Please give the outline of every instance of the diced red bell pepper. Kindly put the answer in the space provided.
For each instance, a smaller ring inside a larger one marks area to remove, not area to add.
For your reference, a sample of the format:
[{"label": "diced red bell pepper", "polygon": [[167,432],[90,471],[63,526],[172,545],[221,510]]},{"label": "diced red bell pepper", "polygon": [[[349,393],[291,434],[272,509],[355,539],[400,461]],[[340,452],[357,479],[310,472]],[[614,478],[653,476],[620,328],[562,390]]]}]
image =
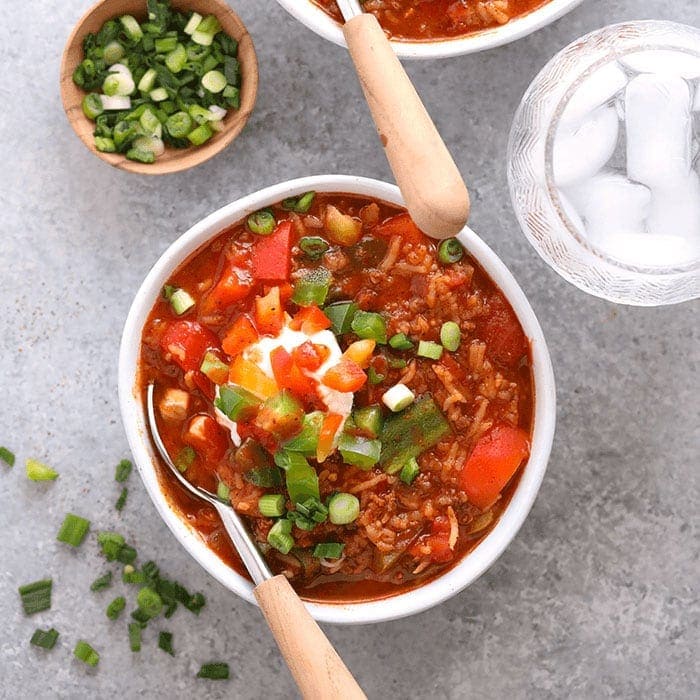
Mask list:
[{"label": "diced red bell pepper", "polygon": [[253,282],[249,271],[244,266],[229,262],[222,275],[212,289],[207,293],[202,302],[202,311],[207,314],[225,312],[229,306],[247,297],[253,286]]},{"label": "diced red bell pepper", "polygon": [[316,454],[317,461],[321,463],[333,452],[335,437],[343,421],[343,417],[339,414],[329,413],[324,418],[319,435]]},{"label": "diced red bell pepper", "polygon": [[274,286],[264,297],[256,297],[255,302],[255,322],[258,330],[261,334],[278,335],[284,324],[284,314],[280,298],[279,287]]},{"label": "diced red bell pepper", "polygon": [[282,282],[286,281],[290,278],[291,256],[291,243],[293,226],[291,221],[283,221],[278,224],[273,233],[268,236],[258,238],[253,246],[252,255],[252,261],[253,275],[256,280]]},{"label": "diced red bell pepper", "polygon": [[336,365],[330,368],[325,374],[323,378],[323,384],[332,389],[344,392],[354,392],[360,389],[364,385],[367,380],[367,376],[360,366],[354,361],[347,359],[343,359]]},{"label": "diced red bell pepper", "polygon": [[285,348],[281,347],[274,348],[270,354],[270,359],[274,376],[278,386],[282,389],[288,389],[293,393],[305,400],[310,400],[316,397],[316,383],[313,378],[306,376],[295,363],[290,353]]},{"label": "diced red bell pepper", "polygon": [[161,337],[160,344],[163,354],[170,357],[183,371],[199,370],[203,358],[208,349],[219,349],[219,339],[212,331],[195,321],[181,320],[173,323],[169,326]]},{"label": "diced red bell pepper", "polygon": [[225,353],[231,357],[234,357],[242,352],[245,348],[254,343],[258,340],[258,333],[250,318],[246,315],[240,315],[233,323],[226,332],[222,340],[222,347]]},{"label": "diced red bell pepper", "polygon": [[374,230],[376,235],[382,236],[390,238],[396,235],[399,235],[406,240],[412,242],[417,242],[423,239],[423,234],[413,221],[408,213],[404,213],[388,218],[376,226]]},{"label": "diced red bell pepper", "polygon": [[195,449],[207,462],[217,462],[222,459],[228,447],[229,441],[226,433],[214,418],[206,414],[198,414],[191,419],[183,436],[183,441]]},{"label": "diced red bell pepper", "polygon": [[310,341],[306,341],[293,349],[291,355],[293,360],[297,367],[311,371],[317,370],[323,363],[327,357],[330,351],[324,346],[315,344]]},{"label": "diced red bell pepper", "polygon": [[310,306],[304,307],[296,313],[289,325],[291,329],[301,331],[308,335],[312,335],[320,331],[330,328],[332,324],[330,320],[316,304]]},{"label": "diced red bell pepper", "polygon": [[483,510],[489,508],[498,498],[501,492],[523,462],[528,458],[530,449],[528,435],[524,430],[506,425],[497,425],[482,437],[477,443],[461,471],[460,482],[462,488],[472,503]]}]

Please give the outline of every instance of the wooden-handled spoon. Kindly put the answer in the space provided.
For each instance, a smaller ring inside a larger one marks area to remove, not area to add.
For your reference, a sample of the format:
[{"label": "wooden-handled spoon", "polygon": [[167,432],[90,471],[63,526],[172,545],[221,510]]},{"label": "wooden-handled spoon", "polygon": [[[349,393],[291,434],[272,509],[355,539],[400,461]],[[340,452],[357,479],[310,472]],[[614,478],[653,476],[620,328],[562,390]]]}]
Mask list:
[{"label": "wooden-handled spoon", "polygon": [[190,483],[177,468],[168,454],[157,427],[154,405],[154,384],[149,384],[147,391],[147,415],[152,439],[162,459],[179,482],[189,493],[208,502],[215,508],[255,585],[254,594],[285,660],[304,698],[310,700],[326,700],[331,697],[346,700],[366,700],[366,696],[326,636],[311,616],[285,576],[273,575],[245,524],[232,507],[208,491]]},{"label": "wooden-handled spoon", "polygon": [[336,0],[345,21],[343,32],[364,93],[392,170],[411,216],[420,229],[432,237],[441,239],[455,236],[465,225],[469,214],[470,206],[467,189],[456,165],[414,87],[393,50],[387,37],[373,14],[362,12],[358,0]]}]

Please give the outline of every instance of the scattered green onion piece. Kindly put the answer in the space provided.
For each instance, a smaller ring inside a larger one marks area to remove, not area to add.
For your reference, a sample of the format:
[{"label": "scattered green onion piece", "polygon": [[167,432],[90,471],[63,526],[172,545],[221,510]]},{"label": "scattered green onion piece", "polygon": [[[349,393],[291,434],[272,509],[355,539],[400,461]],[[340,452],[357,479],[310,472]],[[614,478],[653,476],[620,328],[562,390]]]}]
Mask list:
[{"label": "scattered green onion piece", "polygon": [[464,250],[462,246],[456,238],[449,238],[441,242],[438,248],[438,258],[441,263],[446,264],[450,264],[458,261],[464,256]]},{"label": "scattered green onion piece", "polygon": [[126,599],[122,596],[120,596],[111,601],[106,610],[106,616],[111,620],[116,620],[122,613],[126,606]]},{"label": "scattered green onion piece", "polygon": [[100,545],[103,555],[106,557],[107,561],[115,561],[119,555],[121,550],[125,545],[125,541],[123,537],[117,533],[107,531],[103,531],[97,534],[98,545]]},{"label": "scattered green onion piece", "polygon": [[228,106],[234,109],[239,109],[240,105],[240,89],[231,85],[227,85],[222,93],[222,95],[226,102]]},{"label": "scattered green onion piece", "polygon": [[358,305],[354,302],[343,301],[331,304],[325,307],[323,311],[332,323],[332,330],[335,335],[341,335],[350,332],[352,321],[358,309]]},{"label": "scattered green onion piece", "polygon": [[135,569],[133,565],[128,564],[124,566],[122,574],[122,582],[128,584],[136,584],[138,585],[146,583],[146,578],[143,572]]},{"label": "scattered green onion piece", "polygon": [[157,77],[157,72],[154,68],[149,68],[144,74],[138,83],[137,87],[140,92],[147,93],[154,89],[155,82]]},{"label": "scattered green onion piece", "polygon": [[99,136],[95,136],[94,140],[96,149],[101,152],[108,153],[112,153],[116,152],[116,146],[112,138]]},{"label": "scattered green onion piece", "polygon": [[411,485],[420,472],[420,468],[415,457],[411,457],[407,463],[400,469],[399,478],[404,484]]},{"label": "scattered green onion piece", "polygon": [[338,445],[338,450],[346,463],[356,466],[361,469],[369,470],[379,461],[381,452],[381,443],[379,440],[350,435],[344,432],[340,437]]},{"label": "scattered green onion piece", "polygon": [[30,640],[30,644],[48,650],[52,649],[55,645],[59,635],[58,631],[53,628],[46,630],[36,629]]},{"label": "scattered green onion piece", "polygon": [[386,325],[382,316],[378,313],[359,310],[354,315],[351,324],[351,328],[361,339],[372,339],[381,344],[387,343]]},{"label": "scattered green onion piece", "polygon": [[287,210],[293,211],[297,213],[306,213],[310,209],[316,194],[313,190],[297,198],[288,198],[283,200],[282,207]]},{"label": "scattered green onion piece", "polygon": [[415,399],[414,393],[404,384],[398,383],[385,392],[382,397],[382,402],[393,412],[398,412],[404,409],[413,403]]},{"label": "scattered green onion piece", "polygon": [[183,30],[184,33],[191,36],[197,28],[200,23],[203,19],[201,15],[196,12],[193,12]]},{"label": "scattered green onion piece", "polygon": [[229,486],[222,481],[219,481],[217,488],[217,498],[225,503],[230,503],[230,490]]},{"label": "scattered green onion piece", "polygon": [[304,457],[315,457],[316,455],[321,428],[324,420],[325,414],[320,411],[313,411],[304,415],[301,431],[283,445],[284,450],[301,453]]},{"label": "scattered green onion piece", "polygon": [[119,550],[116,556],[116,560],[124,564],[130,564],[134,562],[137,557],[137,553],[135,549],[127,545],[123,545]]},{"label": "scattered green onion piece", "polygon": [[106,64],[111,65],[118,63],[125,55],[125,50],[121,43],[115,40],[108,43],[104,48],[103,53],[103,57]]},{"label": "scattered green onion piece", "polygon": [[315,558],[334,559],[339,559],[342,555],[343,550],[345,545],[340,543],[329,542],[327,543],[319,543],[314,547],[313,555]]},{"label": "scattered green onion piece", "polygon": [[149,587],[145,587],[140,590],[137,595],[137,604],[140,611],[150,619],[156,617],[161,613],[163,605],[162,599],[156,591]]},{"label": "scattered green onion piece", "polygon": [[115,509],[120,512],[124,507],[126,503],[128,494],[128,490],[125,486],[121,491],[121,492],[115,504]]},{"label": "scattered green onion piece", "polygon": [[91,590],[96,592],[107,588],[111,585],[112,579],[112,572],[110,571],[105,574],[94,581],[93,582],[90,587]]},{"label": "scattered green onion piece", "polygon": [[194,449],[190,446],[185,446],[178,454],[175,461],[175,465],[180,472],[183,473],[192,465],[196,456]]},{"label": "scattered green onion piece", "polygon": [[212,93],[218,93],[223,91],[227,83],[226,78],[223,73],[217,70],[211,70],[202,76],[201,82],[202,87]]},{"label": "scattered green onion piece", "polygon": [[133,161],[148,164],[155,162],[155,155],[152,151],[148,151],[136,148],[130,148],[126,153],[126,158]]},{"label": "scattered green onion piece", "polygon": [[329,518],[331,523],[337,525],[343,525],[351,523],[355,521],[359,515],[360,507],[359,499],[355,495],[347,493],[337,493],[331,497],[328,502]]},{"label": "scattered green onion piece", "polygon": [[414,345],[412,341],[406,336],[406,334],[401,332],[394,335],[388,341],[390,346],[395,349],[400,350],[407,350],[412,349]]},{"label": "scattered green onion piece", "polygon": [[319,267],[305,271],[301,277],[297,279],[294,285],[294,290],[291,298],[294,303],[304,307],[314,305],[321,307],[324,304],[329,290],[332,277],[330,271],[320,265]]},{"label": "scattered green onion piece", "polygon": [[18,589],[20,596],[25,615],[31,615],[51,608],[52,579],[44,579],[32,583],[21,586]]},{"label": "scattered green onion piece", "polygon": [[176,49],[178,42],[176,36],[165,36],[167,37],[156,38],[154,41],[154,48],[156,53],[163,54],[168,54]]},{"label": "scattered green onion piece", "polygon": [[229,667],[227,663],[219,662],[213,663],[203,664],[197,674],[197,678],[213,680],[229,680]]},{"label": "scattered green onion piece", "polygon": [[0,459],[4,462],[11,467],[14,466],[16,458],[14,453],[5,447],[0,447]]},{"label": "scattered green onion piece", "polygon": [[93,93],[88,93],[83,99],[81,104],[84,115],[89,119],[94,120],[103,113],[104,109],[100,95]]},{"label": "scattered green onion piece", "polygon": [[387,360],[388,366],[393,369],[401,369],[406,368],[407,364],[406,359],[400,358],[389,357]]},{"label": "scattered green onion piece", "polygon": [[141,625],[137,622],[133,622],[128,624],[128,632],[130,648],[132,652],[139,652],[141,649]]},{"label": "scattered green onion piece", "polygon": [[[290,500],[294,503],[301,503],[312,497],[320,498],[318,476],[315,469],[300,455],[296,454],[297,457],[302,457],[303,461],[298,460],[291,464],[285,473],[285,477],[286,485]],[[288,453],[291,455],[296,453]]]},{"label": "scattered green onion piece", "polygon": [[167,90],[163,87],[159,87],[154,89],[149,92],[149,96],[152,101],[157,103],[166,101],[169,96]]},{"label": "scattered green onion piece", "polygon": [[275,522],[268,533],[267,540],[269,545],[283,554],[287,554],[291,550],[294,545],[294,541],[291,532],[292,524],[289,520],[281,519]]},{"label": "scattered green onion piece", "polygon": [[270,235],[274,230],[276,226],[276,221],[272,212],[267,209],[262,209],[250,215],[247,220],[248,228],[254,233],[260,235]]},{"label": "scattered green onion piece", "polygon": [[219,396],[214,400],[214,405],[231,420],[235,422],[251,420],[256,415],[261,403],[259,398],[244,388],[233,385],[224,385],[219,388]]},{"label": "scattered green onion piece", "polygon": [[447,322],[443,323],[440,332],[440,339],[443,347],[449,351],[452,352],[456,351],[459,347],[461,340],[461,331],[459,325],[451,320]]},{"label": "scattered green onion piece", "polygon": [[124,32],[129,39],[134,42],[140,41],[143,37],[143,32],[137,20],[132,15],[122,15],[120,19]]},{"label": "scattered green onion piece", "polygon": [[377,372],[374,367],[370,366],[367,371],[368,380],[371,385],[377,385],[381,383],[386,379],[386,375],[381,373]]},{"label": "scattered green onion piece", "polygon": [[212,381],[217,384],[220,384],[222,379],[228,378],[229,366],[221,360],[212,352],[208,351],[204,356],[199,370]]},{"label": "scattered green onion piece", "polygon": [[55,480],[60,474],[45,464],[30,458],[26,460],[26,473],[28,478],[33,481],[44,481]]},{"label": "scattered green onion piece", "polygon": [[172,643],[173,636],[171,632],[161,631],[158,638],[158,647],[165,652],[174,657],[174,651]]},{"label": "scattered green onion piece", "polygon": [[176,74],[183,70],[187,62],[187,53],[184,46],[178,43],[173,50],[172,50],[166,55],[165,62],[166,67],[174,74]]},{"label": "scattered green onion piece", "polygon": [[306,256],[312,260],[318,260],[329,250],[330,246],[326,240],[318,236],[303,236],[299,242],[299,248],[303,251]]},{"label": "scattered green onion piece", "polygon": [[314,524],[319,524],[325,522],[328,516],[328,508],[316,497],[310,497],[304,501],[296,503],[296,513],[301,515],[306,518]]},{"label": "scattered green onion piece", "polygon": [[84,540],[90,527],[90,521],[74,514],[68,513],[65,517],[57,536],[56,540],[78,548]]},{"label": "scattered green onion piece", "polygon": [[79,640],[76,645],[74,651],[74,656],[78,659],[91,667],[95,667],[98,665],[100,657],[98,652],[96,652],[85,640]]},{"label": "scattered green onion piece", "polygon": [[185,138],[192,129],[193,121],[190,115],[186,112],[182,111],[178,111],[167,118],[165,125],[166,131],[175,139]]},{"label": "scattered green onion piece", "polygon": [[420,340],[418,346],[416,353],[418,357],[422,357],[435,360],[439,360],[441,358],[443,351],[443,347],[438,343],[431,341],[426,341]]},{"label": "scattered green onion piece", "polygon": [[115,471],[115,480],[120,483],[126,482],[129,477],[133,467],[132,461],[126,459],[122,459],[118,464]]},{"label": "scattered green onion piece", "polygon": [[284,515],[286,509],[285,504],[285,497],[280,494],[267,494],[259,498],[258,505],[261,514],[265,517],[279,517]]}]

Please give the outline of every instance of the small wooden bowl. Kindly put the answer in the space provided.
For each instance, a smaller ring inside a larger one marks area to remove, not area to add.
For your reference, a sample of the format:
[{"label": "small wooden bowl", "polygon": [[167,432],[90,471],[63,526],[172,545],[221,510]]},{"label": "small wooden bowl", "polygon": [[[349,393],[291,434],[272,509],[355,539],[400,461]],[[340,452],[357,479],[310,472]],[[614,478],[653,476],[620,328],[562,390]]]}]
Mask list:
[{"label": "small wooden bowl", "polygon": [[82,43],[86,34],[97,32],[107,20],[126,14],[131,14],[141,21],[146,17],[146,0],[100,0],[79,21],[70,36],[63,53],[60,76],[61,93],[64,109],[72,128],[92,153],[113,166],[130,172],[152,175],[172,173],[188,169],[209,159],[229,145],[244,127],[253,109],[256,99],[258,83],[258,68],[256,55],[252,40],[240,18],[235,14],[224,0],[172,0],[171,4],[174,9],[185,12],[196,11],[202,15],[213,14],[218,18],[224,32],[239,42],[238,57],[240,62],[242,78],[239,110],[229,110],[224,120],[224,129],[202,145],[179,149],[167,147],[164,153],[151,165],[128,160],[122,153],[102,153],[95,148],[93,135],[95,124],[83,114],[81,105],[85,92],[72,81],[72,73],[84,58]]}]

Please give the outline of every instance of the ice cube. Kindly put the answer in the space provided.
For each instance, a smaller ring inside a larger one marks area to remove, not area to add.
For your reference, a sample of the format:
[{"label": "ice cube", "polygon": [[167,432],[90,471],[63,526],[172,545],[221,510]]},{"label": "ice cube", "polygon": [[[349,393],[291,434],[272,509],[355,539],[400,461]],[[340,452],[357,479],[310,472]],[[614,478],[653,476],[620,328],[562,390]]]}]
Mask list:
[{"label": "ice cube", "polygon": [[604,255],[627,265],[657,269],[685,265],[697,259],[697,250],[693,251],[688,241],[680,236],[659,235],[651,233],[622,233],[605,237],[595,242],[596,248]]},{"label": "ice cube", "polygon": [[585,225],[572,203],[563,191],[559,189],[558,193],[561,210],[569,220],[579,234],[584,235],[585,233]]},{"label": "ice cube", "polygon": [[608,238],[617,236],[623,233],[639,233],[644,231],[644,222],[648,215],[651,199],[651,192],[647,187],[632,182],[622,175],[608,169],[566,190],[565,194],[584,222],[586,235],[594,244],[599,245]]},{"label": "ice cube", "polygon": [[661,186],[688,178],[691,166],[691,150],[692,124],[690,112],[691,98],[689,86],[681,77],[667,75],[643,74],[631,80],[626,89],[625,102],[627,153],[627,171],[630,178],[649,186]]},{"label": "ice cube", "polygon": [[691,172],[687,178],[668,187],[658,187],[652,189],[652,195],[650,212],[647,223],[648,229],[651,233],[669,236],[681,236],[690,242],[694,240],[696,248],[700,251],[700,178],[697,173]]},{"label": "ice cube", "polygon": [[561,118],[562,122],[578,124],[590,113],[609,102],[624,88],[628,79],[626,74],[617,63],[613,62],[604,65],[582,81],[564,109]]},{"label": "ice cube", "polygon": [[615,107],[600,107],[577,125],[560,122],[555,135],[553,150],[553,167],[555,183],[560,187],[566,187],[597,174],[614,153],[619,133],[619,121]]},{"label": "ice cube", "polygon": [[690,80],[700,77],[700,57],[680,50],[658,49],[650,49],[629,54],[619,59],[620,63],[632,71],[639,73],[663,73],[677,76]]}]

